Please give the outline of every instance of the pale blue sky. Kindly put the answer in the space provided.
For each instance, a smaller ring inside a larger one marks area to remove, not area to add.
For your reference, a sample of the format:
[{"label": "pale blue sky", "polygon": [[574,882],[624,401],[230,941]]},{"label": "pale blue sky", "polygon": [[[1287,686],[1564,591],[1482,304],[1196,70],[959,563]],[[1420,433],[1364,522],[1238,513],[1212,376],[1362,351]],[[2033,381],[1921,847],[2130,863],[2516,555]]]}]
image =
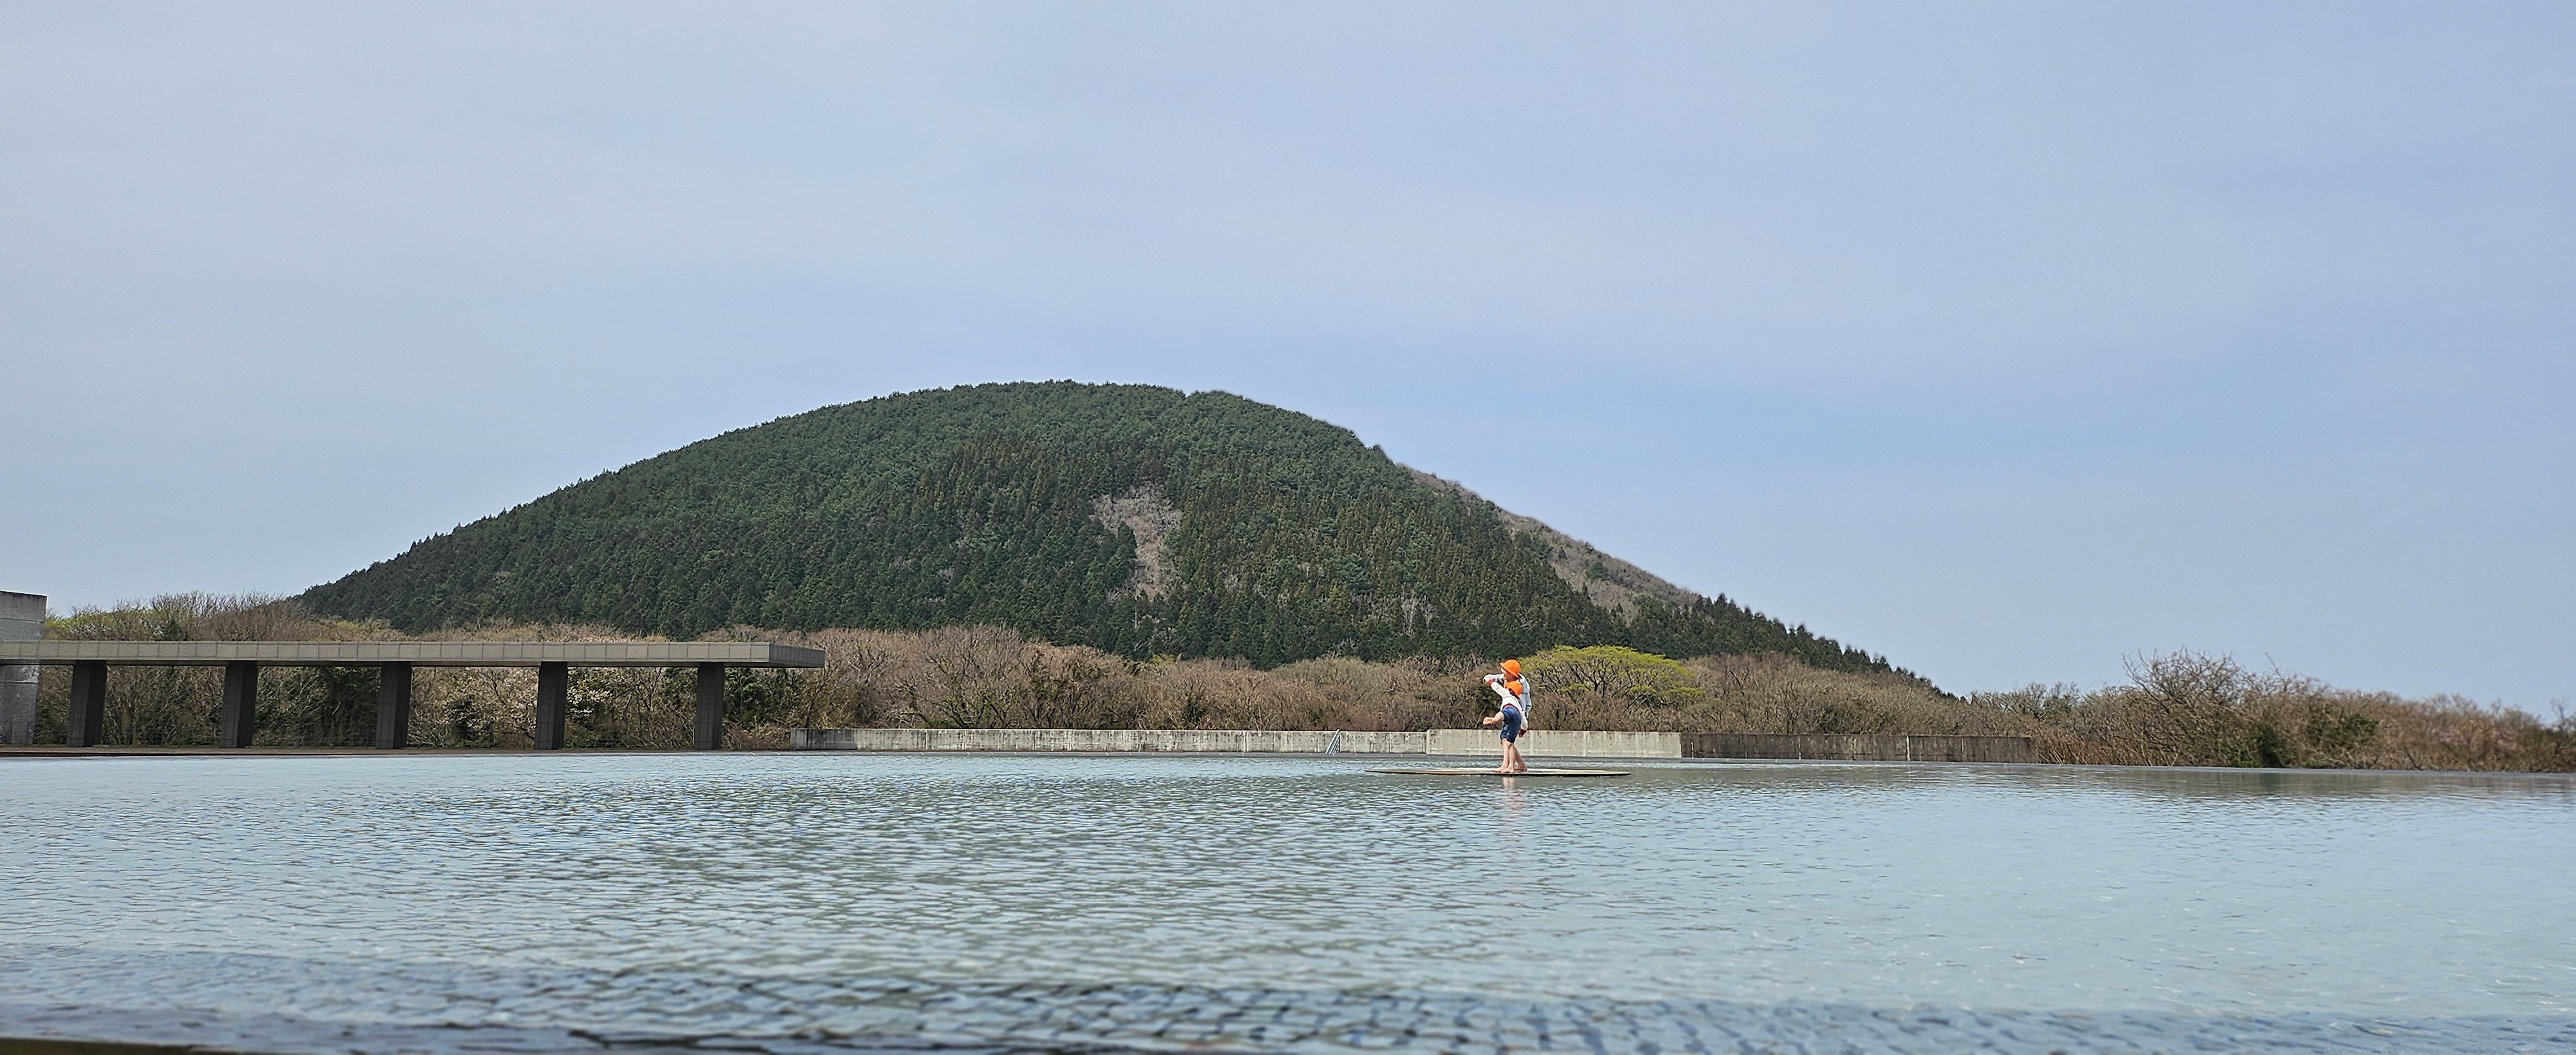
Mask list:
[{"label": "pale blue sky", "polygon": [[1885,654],[1953,689],[2117,679],[2123,653],[2194,646],[2359,687],[2459,692],[2544,712],[2576,679],[2576,5],[2534,4],[1795,4],[180,5],[0,3],[0,586],[88,605],[176,590],[293,592],[560,485],[714,433],[827,404],[949,383],[1055,377],[1224,389],[1310,413],[1670,577]]}]

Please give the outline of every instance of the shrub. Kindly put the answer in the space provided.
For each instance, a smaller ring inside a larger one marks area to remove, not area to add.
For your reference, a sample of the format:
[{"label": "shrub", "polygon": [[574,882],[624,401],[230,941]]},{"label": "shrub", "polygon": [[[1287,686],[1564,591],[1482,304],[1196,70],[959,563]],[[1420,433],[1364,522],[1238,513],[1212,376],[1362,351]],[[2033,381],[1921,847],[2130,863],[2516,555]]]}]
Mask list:
[{"label": "shrub", "polygon": [[[2031,736],[2037,760],[2080,763],[2500,770],[2576,770],[2576,718],[2562,709],[2553,720],[2447,695],[2416,699],[2350,690],[2189,650],[2130,658],[2128,682],[2089,690],[2061,684],[1949,697],[1903,674],[1820,670],[1779,654],[1673,659],[1609,646],[1548,649],[1523,661],[1538,696],[1541,728],[1760,733],[1881,733]],[[821,648],[826,666],[816,670],[734,670],[729,678],[728,744],[780,748],[793,728],[891,726],[1409,730],[1471,727],[1490,706],[1481,660],[1317,658],[1262,671],[1241,660],[1157,658],[1140,663],[1087,647],[1055,645],[1004,627],[968,625],[921,631],[726,629],[707,638],[775,641]],[[48,619],[48,636],[79,639],[404,640],[381,624],[320,620],[289,600],[190,594]],[[567,744],[631,749],[686,748],[692,741],[694,678],[687,670],[576,668],[568,691]],[[533,725],[533,670],[423,667],[416,671],[412,743],[423,747],[527,747]],[[375,670],[275,667],[261,678],[256,744],[352,747],[373,742]],[[105,743],[179,746],[212,744],[222,674],[213,668],[110,667]],[[418,639],[580,641],[628,637],[601,626],[499,623],[422,635]],[[40,680],[38,738],[59,742],[68,692],[65,668],[45,667]]]},{"label": "shrub", "polygon": [[1558,646],[1522,660],[1522,670],[1533,691],[1588,693],[1598,697],[1648,706],[1679,706],[1699,702],[1705,694],[1690,672],[1679,661],[1613,644],[1580,648]]}]

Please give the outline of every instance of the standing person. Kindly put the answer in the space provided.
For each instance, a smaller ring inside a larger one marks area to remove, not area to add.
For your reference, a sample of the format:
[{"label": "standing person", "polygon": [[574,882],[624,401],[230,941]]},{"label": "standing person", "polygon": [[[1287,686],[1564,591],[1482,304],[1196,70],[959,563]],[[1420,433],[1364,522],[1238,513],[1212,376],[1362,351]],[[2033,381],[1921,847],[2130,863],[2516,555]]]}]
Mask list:
[{"label": "standing person", "polygon": [[1503,673],[1485,675],[1485,683],[1501,697],[1497,713],[1483,720],[1482,725],[1497,728],[1502,742],[1503,763],[1495,772],[1502,773],[1526,772],[1528,768],[1517,748],[1516,741],[1527,725],[1529,693],[1517,659],[1505,659],[1500,666]]}]

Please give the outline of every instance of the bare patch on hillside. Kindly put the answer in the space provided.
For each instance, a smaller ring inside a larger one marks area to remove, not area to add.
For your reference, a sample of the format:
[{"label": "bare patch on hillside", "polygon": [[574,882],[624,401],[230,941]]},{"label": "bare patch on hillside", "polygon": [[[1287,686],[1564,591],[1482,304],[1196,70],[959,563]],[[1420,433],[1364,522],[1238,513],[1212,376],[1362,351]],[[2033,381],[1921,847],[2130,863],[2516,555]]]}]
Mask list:
[{"label": "bare patch on hillside", "polygon": [[1176,572],[1168,560],[1166,537],[1179,526],[1182,514],[1165,499],[1158,485],[1145,482],[1118,496],[1103,495],[1095,501],[1095,520],[1113,530],[1125,526],[1135,537],[1135,558],[1129,579],[1113,594],[1159,597],[1168,593]]},{"label": "bare patch on hillside", "polygon": [[[1549,547],[1549,567],[1563,580],[1600,606],[1626,617],[1634,614],[1636,597],[1650,597],[1680,607],[1700,598],[1699,594],[1676,585],[1532,518],[1494,507],[1513,533],[1535,535]],[[1485,500],[1458,483],[1406,466],[1417,480],[1480,502]]]}]

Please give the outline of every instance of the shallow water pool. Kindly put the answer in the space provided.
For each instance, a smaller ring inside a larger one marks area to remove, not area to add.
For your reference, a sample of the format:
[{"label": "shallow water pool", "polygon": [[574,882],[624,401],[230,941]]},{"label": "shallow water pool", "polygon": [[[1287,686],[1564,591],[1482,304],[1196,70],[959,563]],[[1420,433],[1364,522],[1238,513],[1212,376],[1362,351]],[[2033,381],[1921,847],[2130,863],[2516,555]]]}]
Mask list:
[{"label": "shallow water pool", "polygon": [[1790,1045],[1858,1048],[2564,1050],[2576,1037],[2576,780],[2547,777],[1776,763],[1639,765],[1624,779],[1564,781],[1375,776],[1369,758],[672,754],[46,760],[0,762],[0,870],[15,900],[0,945],[0,1034],[223,1043],[271,1049],[562,1047],[714,1037],[766,1047],[1355,1047],[1769,1050]]}]

